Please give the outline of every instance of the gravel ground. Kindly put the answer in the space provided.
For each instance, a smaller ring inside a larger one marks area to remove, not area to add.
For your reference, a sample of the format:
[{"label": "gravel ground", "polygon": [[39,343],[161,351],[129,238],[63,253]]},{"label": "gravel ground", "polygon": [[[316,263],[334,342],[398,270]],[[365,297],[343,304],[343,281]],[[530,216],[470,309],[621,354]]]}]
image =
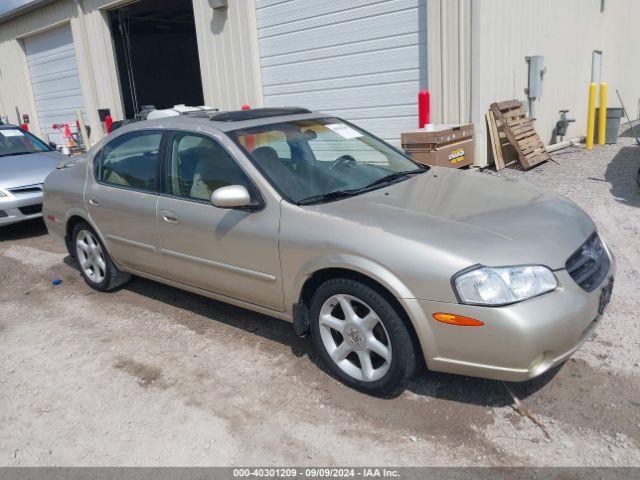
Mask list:
[{"label": "gravel ground", "polygon": [[[504,383],[443,374],[419,374],[407,392],[393,400],[374,399],[347,389],[317,367],[309,341],[296,338],[289,324],[139,278],[115,293],[99,294],[86,287],[62,246],[48,237],[41,221],[12,226],[0,232],[0,465],[282,465],[442,465],[640,465],[640,336],[637,319],[640,303],[640,196],[632,180],[640,164],[640,149],[624,137],[621,144],[588,151],[574,147],[554,154],[554,161],[525,172],[508,169],[499,174],[547,187],[570,197],[592,215],[619,262],[614,296],[596,335],[561,367],[531,382],[507,386],[520,398],[535,420],[517,411]],[[57,287],[50,282],[57,277],[64,281]]]}]

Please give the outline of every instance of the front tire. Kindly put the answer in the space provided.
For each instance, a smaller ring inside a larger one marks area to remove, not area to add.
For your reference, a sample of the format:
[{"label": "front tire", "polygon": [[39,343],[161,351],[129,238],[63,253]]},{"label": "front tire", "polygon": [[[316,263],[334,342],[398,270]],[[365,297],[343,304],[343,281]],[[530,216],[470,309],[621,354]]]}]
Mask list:
[{"label": "front tire", "polygon": [[406,387],[415,370],[416,364],[415,348],[409,331],[400,313],[386,298],[374,289],[360,282],[349,279],[333,279],[325,282],[319,287],[312,298],[310,312],[310,324],[313,342],[323,361],[332,372],[345,384],[364,393],[382,397],[393,397],[399,395]]},{"label": "front tire", "polygon": [[74,228],[72,234],[72,244],[74,249],[76,262],[86,283],[92,288],[99,291],[107,291],[112,290],[124,284],[130,280],[131,275],[121,271],[115,266],[106,249],[93,229],[85,222],[80,222]]}]

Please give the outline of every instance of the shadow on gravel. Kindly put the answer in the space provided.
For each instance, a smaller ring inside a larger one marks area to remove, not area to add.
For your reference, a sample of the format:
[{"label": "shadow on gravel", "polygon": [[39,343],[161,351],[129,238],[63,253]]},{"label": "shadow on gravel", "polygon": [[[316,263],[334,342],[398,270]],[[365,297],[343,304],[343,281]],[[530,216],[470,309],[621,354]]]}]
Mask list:
[{"label": "shadow on gravel", "polygon": [[[188,315],[173,317],[175,321],[182,324],[198,334],[203,335],[215,335],[212,330],[213,322],[221,323],[290,347],[295,356],[300,357],[311,354],[313,350],[311,343],[305,339],[301,339],[296,336],[291,325],[287,322],[268,316],[212,299],[151,280],[139,277],[133,276],[132,280],[126,284],[113,290],[112,293],[124,290],[140,295],[153,302],[161,302],[166,305],[193,313],[196,316]],[[65,264],[80,272],[79,266],[71,256],[67,255],[63,260]]]},{"label": "shadow on gravel", "polygon": [[[489,407],[502,407],[512,405],[513,400],[507,391],[503,382],[499,381],[441,373],[433,372],[429,372],[422,374],[418,374],[408,389],[415,394],[441,399]],[[524,400],[541,389],[551,381],[561,369],[562,364],[537,378],[526,382],[518,383],[507,382],[511,389],[519,399]]]},{"label": "shadow on gravel", "polygon": [[619,137],[634,138],[637,136],[640,137],[640,124],[636,123],[633,128],[629,126],[621,127],[625,129],[618,135]]},{"label": "shadow on gravel", "polygon": [[0,227],[0,242],[4,241],[19,240],[46,235],[48,233],[45,225],[42,219],[38,218],[36,219],[30,220],[2,227]]},{"label": "shadow on gravel", "polygon": [[290,323],[222,302],[139,277],[134,277],[131,282],[120,288],[186,311],[207,319],[203,320],[189,315],[184,318],[175,318],[178,322],[188,327],[196,333],[204,335],[212,334],[212,322],[222,323],[230,326],[281,344],[290,347],[293,354],[298,357],[307,355],[311,357],[314,349],[308,339],[302,339],[296,336]]},{"label": "shadow on gravel", "polygon": [[605,178],[611,185],[610,191],[616,200],[623,204],[636,207],[640,207],[640,190],[636,182],[636,176],[640,167],[640,146],[624,146],[616,155],[607,166],[605,173]]}]

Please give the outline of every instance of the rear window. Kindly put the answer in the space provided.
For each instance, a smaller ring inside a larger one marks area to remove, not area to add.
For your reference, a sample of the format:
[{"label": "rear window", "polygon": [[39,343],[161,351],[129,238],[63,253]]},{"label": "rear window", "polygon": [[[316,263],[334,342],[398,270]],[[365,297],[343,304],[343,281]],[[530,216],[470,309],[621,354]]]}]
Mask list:
[{"label": "rear window", "polygon": [[157,191],[158,170],[160,158],[160,146],[163,132],[155,131],[147,131],[145,132],[135,132],[123,135],[115,139],[106,145],[98,155],[99,160],[96,164],[96,178],[103,183],[147,191]]}]

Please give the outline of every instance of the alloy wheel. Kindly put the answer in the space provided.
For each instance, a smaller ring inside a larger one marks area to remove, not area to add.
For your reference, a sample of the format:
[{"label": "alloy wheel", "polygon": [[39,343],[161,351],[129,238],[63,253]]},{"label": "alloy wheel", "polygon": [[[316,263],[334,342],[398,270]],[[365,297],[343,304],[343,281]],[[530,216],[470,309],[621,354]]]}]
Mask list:
[{"label": "alloy wheel", "polygon": [[76,237],[76,249],[77,259],[83,272],[90,281],[96,284],[100,284],[104,279],[106,275],[106,263],[104,254],[101,245],[92,232],[85,230],[81,230]]},{"label": "alloy wheel", "polygon": [[392,348],[389,336],[386,329],[375,311],[363,301],[353,296],[345,294],[338,294],[330,297],[325,301],[320,310],[319,321],[321,340],[328,354],[338,367],[348,375],[357,380],[368,382],[373,382],[383,377],[389,369],[392,359]]}]

